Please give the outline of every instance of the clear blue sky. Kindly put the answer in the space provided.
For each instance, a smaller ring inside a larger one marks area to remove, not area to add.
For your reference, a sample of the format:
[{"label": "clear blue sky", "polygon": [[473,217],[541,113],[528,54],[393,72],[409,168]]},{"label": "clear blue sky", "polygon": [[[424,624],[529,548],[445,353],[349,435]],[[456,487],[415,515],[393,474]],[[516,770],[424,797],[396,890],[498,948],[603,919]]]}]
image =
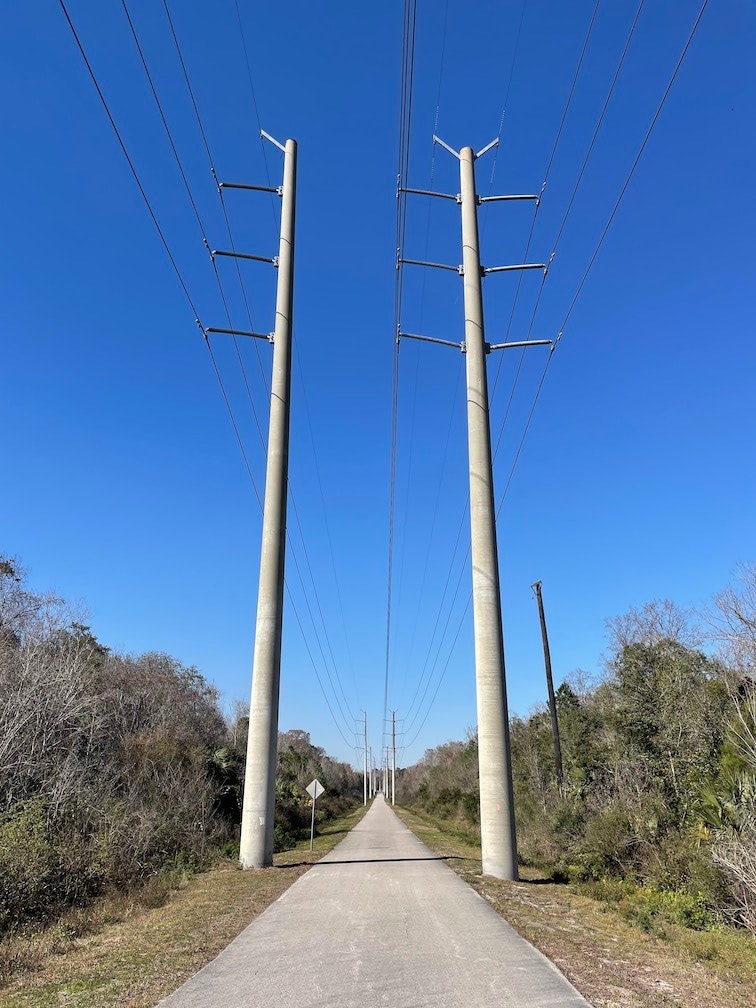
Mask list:
[{"label": "clear blue sky", "polygon": [[[261,519],[206,351],[56,1],[9,6],[1,39],[4,344],[0,409],[3,437],[2,550],[23,560],[36,586],[85,603],[98,638],[116,650],[162,649],[200,668],[230,700],[249,693]],[[729,581],[738,562],[754,557],[753,341],[756,9],[745,0],[711,3],[553,361],[498,524],[510,709],[523,714],[544,697],[539,628],[530,583],[542,578],[557,678],[579,667],[596,670],[605,644],[602,620],[659,596],[698,606]],[[366,707],[374,749],[383,705],[397,151],[402,4],[253,4],[240,0],[261,122],[273,135],[300,143],[291,480],[330,641],[352,714]],[[405,342],[401,352],[393,635],[389,706],[406,715],[427,654],[467,493],[463,357],[450,349]],[[434,125],[450,145],[481,147],[498,134],[523,3],[420,3],[418,7],[410,185],[458,191],[454,160],[430,143]],[[532,336],[554,337],[698,11],[698,0],[675,0],[645,7],[544,290]],[[70,0],[70,12],[206,325],[225,325],[213,276],[119,3]],[[528,0],[498,152],[478,162],[480,192],[534,192],[539,190],[593,6],[593,1]],[[208,5],[175,0],[171,7],[221,179],[259,183],[267,180],[233,0]],[[548,256],[636,9],[636,0],[603,2],[537,221],[530,259]],[[161,3],[129,3],[212,244],[225,248],[223,221]],[[355,758],[334,727],[290,609],[285,618],[281,728],[301,727],[337,756]],[[469,616],[425,726],[403,758],[410,763],[427,747],[460,736],[476,720]],[[407,269],[402,324],[411,331],[461,340],[461,282],[452,274]],[[458,208],[417,198],[408,217],[407,255],[455,264],[460,260]],[[527,205],[483,208],[483,255],[488,266],[520,260],[531,220]],[[507,478],[545,358],[531,350],[519,381],[495,467],[499,494]],[[274,219],[266,195],[227,197],[240,249],[275,254]],[[256,479],[263,483],[263,454],[231,344],[214,342]],[[489,342],[503,338],[517,278],[502,274],[484,283]],[[260,264],[244,264],[255,326],[271,328],[275,274]],[[466,569],[445,642],[415,732],[433,695],[470,588]],[[526,273],[510,338],[524,338],[540,280]],[[254,345],[243,345],[252,395],[265,426],[268,406]],[[498,435],[518,358],[505,358],[491,418]],[[219,263],[237,326],[245,325],[238,285],[230,262]],[[307,608],[291,562],[288,580],[307,628]],[[273,183],[280,179],[280,156],[270,147],[266,158]],[[324,665],[310,626],[307,638],[329,695]],[[338,603],[318,472],[343,606]],[[292,513],[299,564],[307,567]],[[270,347],[261,344],[262,368],[269,370]]]}]

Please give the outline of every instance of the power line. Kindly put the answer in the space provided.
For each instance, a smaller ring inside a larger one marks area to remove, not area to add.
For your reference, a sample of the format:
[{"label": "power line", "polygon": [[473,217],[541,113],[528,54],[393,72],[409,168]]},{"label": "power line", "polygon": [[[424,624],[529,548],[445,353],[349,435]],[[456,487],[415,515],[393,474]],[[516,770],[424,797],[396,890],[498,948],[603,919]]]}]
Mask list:
[{"label": "power line", "polygon": [[[292,496],[292,504],[297,525],[304,549],[305,560],[314,592],[316,604],[323,630],[326,643],[334,670],[346,708],[351,720],[356,720],[350,707],[339,674],[330,640],[311,565],[309,555],[306,548],[304,535],[298,509]],[[326,668],[328,667],[325,655],[323,655]],[[316,628],[316,639],[318,634]],[[316,627],[313,620],[313,627]]]},{"label": "power line", "polygon": [[[583,178],[608,107],[644,5],[645,0],[640,0],[624,46],[589,144],[580,170],[574,185],[554,243],[549,261],[549,265],[553,262],[565,227],[573,207],[576,196]],[[496,447],[497,453],[503,435],[524,361],[525,347],[520,354],[518,366],[508,400],[500,430],[497,438]],[[531,336],[539,309],[548,273],[544,271],[534,305],[531,314],[529,325],[524,339],[529,340]],[[514,305],[507,331],[508,339],[514,309]],[[530,242],[530,237],[524,257],[527,258]],[[534,229],[536,218],[534,214],[533,225]],[[563,115],[562,126],[565,117]]]},{"label": "power line", "polygon": [[443,478],[446,467],[454,419],[455,407],[459,392],[462,372],[458,368],[455,389],[451,398],[452,402],[444,447],[439,479],[433,507],[425,557],[412,632],[408,654],[408,664],[411,664],[421,608],[424,595],[432,545],[436,526],[443,483]]},{"label": "power line", "polygon": [[[202,220],[160,99],[156,88],[132,18],[125,0],[122,0],[122,6],[154,100],[197,222],[204,244],[210,256],[222,303],[228,320],[229,328],[233,328],[230,310],[214,257],[210,253],[210,247],[205,227]],[[264,452],[266,448],[264,436],[241,355],[237,336],[233,334],[233,341],[247,394]]]},{"label": "power line", "polygon": [[[545,192],[576,88],[597,16],[601,0],[596,0],[583,42],[580,53],[546,168],[541,191],[541,196]],[[522,285],[524,274],[520,272],[509,317],[504,342],[509,340],[515,313]],[[527,261],[540,206],[540,199],[536,204],[522,261]],[[508,413],[520,373],[526,348],[522,348],[519,363],[507,409]],[[494,380],[491,399],[494,400],[504,359],[502,355],[499,360]]]},{"label": "power line", "polygon": [[182,289],[193,313],[197,324],[202,328],[197,310],[191,297],[186,283],[168,244],[167,240],[154,211],[107,103],[65,4],[64,0],[59,0],[60,5],[91,79],[135,181]]},{"label": "power line", "polygon": [[[500,142],[502,135],[506,113],[508,109],[510,92],[519,51],[520,43],[526,8],[526,0],[522,0],[520,16],[508,79],[497,136]],[[500,146],[498,143],[494,152],[491,174],[489,184],[489,195],[492,193],[499,153]],[[484,220],[483,233],[485,230],[485,225],[486,221]]]},{"label": "power line", "polygon": [[[258,131],[268,185],[270,186],[270,175],[265,144],[262,135],[262,128],[257,98],[252,75],[251,66],[241,14],[238,0],[235,0],[235,7],[244,56]],[[279,224],[275,210],[275,200],[271,193],[270,202],[275,231],[278,232]]]},{"label": "power line", "polygon": [[[546,168],[541,194],[545,191],[571,105],[597,16],[601,0],[596,0],[583,42]],[[457,539],[445,582],[445,586],[419,683],[415,693],[416,698],[431,655],[435,638],[455,560],[457,547],[464,523],[467,504],[461,518]],[[519,357],[518,365],[508,400],[503,423],[497,440],[494,457],[496,457],[524,361],[525,347]],[[524,17],[524,6],[523,4],[518,32],[502,114],[500,126],[500,133],[503,126]],[[524,275],[520,271],[506,331],[505,342],[509,339]],[[536,204],[522,261],[527,260],[535,229],[540,205],[540,199]],[[502,354],[499,360],[492,388],[491,401],[495,398],[504,358]],[[461,573],[463,572],[469,553],[469,545],[462,566]],[[445,634],[451,614],[450,609],[444,629]]]},{"label": "power line", "polygon": [[[383,733],[385,738],[385,724],[388,707],[388,692],[390,661],[394,537],[399,372],[399,329],[402,302],[403,274],[402,263],[406,222],[406,194],[397,191],[397,271],[395,285],[394,342],[392,388],[391,452],[390,465],[388,561],[383,716]],[[405,0],[402,51],[402,70],[398,162],[398,190],[402,189],[402,179],[406,180],[409,164],[417,7],[417,0]]]},{"label": "power line", "polygon": [[[410,708],[411,711],[422,684],[433,647],[436,632],[440,619],[452,571],[467,508],[466,503],[460,522],[460,527],[457,534],[457,538],[445,584],[430,643]],[[523,1],[521,8],[515,42],[510,66],[505,94],[499,126],[499,131],[497,139],[501,139],[505,118],[506,112],[508,108],[510,92],[515,70],[520,44],[525,13],[525,0]],[[497,144],[492,170],[489,188],[489,196],[492,191],[495,174],[498,155],[498,146]],[[413,645],[417,624],[417,619],[419,615],[420,599],[418,602],[418,610],[413,630],[412,639]],[[530,236],[532,239],[532,232],[535,225],[535,214],[537,214],[538,203],[537,202]],[[434,135],[437,135],[438,113],[438,107],[437,105],[436,118],[436,126],[434,129]],[[441,640],[442,640],[448,626],[449,612]],[[527,258],[527,254],[530,244],[530,238],[528,244],[523,261]],[[430,206],[432,203],[432,199],[428,197],[429,205],[429,218],[430,216]],[[483,233],[485,230],[486,218],[484,219],[483,226]],[[425,257],[427,260],[427,234],[426,237],[426,252]],[[432,531],[428,549],[430,549],[432,538]],[[423,588],[421,588],[421,596],[424,585],[425,573],[423,579]],[[440,495],[441,483],[440,481],[438,491]],[[435,662],[431,670],[431,675],[435,666]],[[425,278],[425,274],[423,274],[423,285]],[[522,279],[522,274],[520,274],[520,283]],[[442,469],[441,480],[443,475],[443,465]],[[495,393],[496,384],[494,384],[494,391]],[[426,558],[426,569],[427,567],[427,556]],[[434,152],[435,150],[435,140],[434,142]],[[510,317],[510,327],[511,325],[511,315]],[[501,360],[498,365],[501,366]],[[432,183],[430,188],[433,188]]]},{"label": "power line", "polygon": [[628,51],[643,8],[645,0],[640,0],[639,4],[616,69],[609,88],[581,167],[570,197],[567,208],[561,223],[553,246],[552,257],[556,254],[557,248],[574,203],[575,199],[593,150],[594,146]]},{"label": "power line", "polygon": [[622,187],[603,231],[580,282],[559,330],[560,337],[563,332],[600,250],[635,171],[662,110],[698,28],[699,24],[708,5],[708,0],[703,1],[676,65],[629,172]]},{"label": "power line", "polygon": [[[171,15],[167,0],[162,0],[164,6],[187,88],[208,159],[211,173],[215,181],[224,220],[232,251],[237,251],[230,219],[214,165],[209,143],[192,86],[188,69]],[[304,556],[328,648],[330,652],[334,670],[345,703],[351,715],[333,653],[305,539],[303,534],[293,489],[290,481],[289,493],[300,533]],[[344,716],[330,673],[317,627],[307,595],[307,591],[293,542],[289,536],[292,554],[315,635],[338,706]],[[233,335],[237,358],[255,420],[263,452],[267,456],[267,443],[257,414],[243,361],[239,350],[237,337]],[[260,122],[257,102],[239,8],[237,1],[236,8],[255,113],[259,127]],[[250,307],[238,259],[235,258],[235,266],[250,328],[254,329]],[[255,342],[257,358],[266,394],[270,391],[267,378],[258,347]],[[216,263],[213,257],[213,264],[231,329],[232,324]],[[266,156],[265,165],[269,184],[270,180]],[[157,101],[157,95],[153,86],[153,92]],[[168,127],[163,116],[165,126],[169,133]],[[209,246],[205,237],[205,245]]]},{"label": "power line", "polygon": [[[109,107],[66,6],[64,0],[58,1],[114,133],[167,255],[194,316],[196,323],[204,333],[200,317],[183,276],[167,240]],[[245,449],[241,435],[210,341],[205,334],[205,341],[222,395],[258,505],[262,511],[263,505]],[[353,747],[343,735],[329,702],[321,681],[297,610],[287,583],[287,589],[303,639],[329,710],[339,733],[349,747]],[[170,134],[167,120],[163,117],[166,130]],[[130,17],[129,22],[138,44]],[[179,165],[180,159],[172,142]],[[201,219],[197,213],[198,221],[202,230]],[[128,18],[128,11],[124,2],[124,9]],[[191,191],[186,181],[188,191],[191,197]],[[152,88],[156,101],[158,96]],[[147,71],[146,61],[142,62]]]},{"label": "power line", "polygon": [[[192,85],[188,69],[167,0],[163,0],[163,4],[191,103],[204,146],[212,176],[214,180],[232,252],[237,252],[229,218],[226,208],[222,190],[218,180],[207,134],[202,119]],[[236,337],[233,336],[239,366],[243,375],[244,382],[255,418],[258,431],[265,452],[266,448],[265,440],[252,398],[246,373]],[[248,322],[251,330],[255,328],[252,319],[251,311],[238,258],[234,257],[236,272]],[[258,345],[254,340],[259,369],[267,394],[269,389]],[[213,257],[213,265],[216,271],[219,287],[222,283]],[[230,313],[224,297],[224,307],[229,318]],[[210,252],[210,247],[205,236],[205,242]],[[233,327],[229,320],[229,329]]]},{"label": "power line", "polygon": [[357,685],[354,673],[354,664],[350,646],[342,595],[336,565],[333,543],[320,470],[314,436],[309,406],[301,363],[298,353],[295,348],[295,357],[299,374],[303,401],[313,455],[313,460],[320,499],[331,565],[334,581],[350,671],[356,695],[357,691]]},{"label": "power line", "polygon": [[416,741],[423,729],[440,690],[442,684],[449,665],[466,616],[472,599],[472,592],[469,597],[452,642],[448,656],[435,691],[424,717],[413,738],[402,747],[403,749],[408,748]]},{"label": "power line", "polygon": [[[407,469],[403,514],[402,546],[400,556],[399,584],[397,605],[400,619],[402,614],[402,604],[406,535],[409,511],[410,488],[412,480],[414,453],[414,437],[420,358],[419,354],[415,360],[409,439],[409,458]],[[446,0],[445,6],[440,53],[435,115],[432,134],[434,138],[438,133],[445,60],[446,43],[448,23],[449,0]],[[426,197],[427,203],[426,228],[423,259],[428,259],[431,220],[434,201],[432,197]],[[426,272],[422,270],[421,279],[419,319],[419,331],[422,332],[425,305],[426,283]],[[431,144],[431,161],[428,188],[433,192],[435,175],[436,143],[434,139]],[[450,413],[450,424],[453,417],[453,402]],[[398,327],[399,318],[396,322]]]},{"label": "power line", "polygon": [[[561,325],[558,338],[561,337],[617,212],[623,198],[675,81],[708,4],[708,0],[704,0],[699,11],[657,108],[596,246]],[[556,347],[552,347],[543,370],[507,480],[497,508],[497,518],[501,511],[509,490],[545,381]],[[421,727],[426,721],[437,695],[448,664],[448,659],[442,677],[432,698]],[[449,658],[461,630],[472,594],[457,629]],[[407,747],[413,743],[418,735],[418,731]]]},{"label": "power line", "polygon": [[[610,228],[667,99],[708,5],[708,0],[704,0],[702,4],[669,80],[642,142],[623,184],[604,228],[576,290],[560,327],[557,339],[561,338],[566,326]],[[514,473],[550,365],[555,347],[552,347],[542,374],[508,478],[503,495],[497,509],[497,515],[502,507]]]}]

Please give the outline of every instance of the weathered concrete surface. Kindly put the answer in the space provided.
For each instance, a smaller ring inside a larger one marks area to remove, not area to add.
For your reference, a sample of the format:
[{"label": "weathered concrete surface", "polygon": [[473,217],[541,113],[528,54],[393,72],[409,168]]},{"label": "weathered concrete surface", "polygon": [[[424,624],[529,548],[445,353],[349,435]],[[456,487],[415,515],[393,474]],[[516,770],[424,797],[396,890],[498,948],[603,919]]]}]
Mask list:
[{"label": "weathered concrete surface", "polygon": [[424,846],[379,797],[362,821],[336,848],[302,877],[205,968],[161,1004],[163,1008],[310,1008],[386,1008],[574,1008],[588,1004],[556,968],[507,924],[482,898]]}]

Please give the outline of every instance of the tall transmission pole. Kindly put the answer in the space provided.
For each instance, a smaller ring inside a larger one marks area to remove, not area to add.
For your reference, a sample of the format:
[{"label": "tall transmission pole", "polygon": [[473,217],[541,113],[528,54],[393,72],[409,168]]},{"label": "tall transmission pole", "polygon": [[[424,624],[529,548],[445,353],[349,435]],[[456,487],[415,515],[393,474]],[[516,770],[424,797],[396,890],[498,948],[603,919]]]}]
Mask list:
[{"label": "tall transmission pole", "polygon": [[368,796],[368,758],[367,735],[367,716],[366,711],[363,711],[364,715],[364,732],[363,736],[364,744],[364,748],[363,752],[364,758],[363,769],[364,773],[363,788],[363,804],[367,806]]},{"label": "tall transmission pole", "polygon": [[392,709],[392,754],[391,777],[391,803],[393,807],[395,804],[396,765],[396,723],[395,719],[396,711]]},{"label": "tall transmission pole", "polygon": [[290,411],[291,359],[297,144],[290,138],[283,146],[272,140],[284,153],[284,167],[278,271],[266,480],[250,717],[242,816],[240,860],[243,867],[265,867],[273,864],[273,840],[284,582]]},{"label": "tall transmission pole", "polygon": [[535,593],[539,610],[542,639],[551,723],[554,752],[557,785],[559,793],[563,794],[563,768],[559,729],[553,682],[550,651],[542,595],[542,581],[537,581],[531,586]]},{"label": "tall transmission pole", "polygon": [[506,879],[518,879],[515,822],[506,690],[489,412],[475,170],[475,155],[471,147],[464,147],[459,153],[460,169],[468,420],[468,434],[474,629],[475,642],[483,873]]},{"label": "tall transmission pole", "polygon": [[463,276],[465,323],[465,341],[461,344],[428,336],[397,332],[397,338],[412,338],[458,347],[466,354],[468,434],[474,629],[478,731],[482,864],[483,873],[502,879],[518,879],[516,839],[500,593],[486,361],[488,352],[515,346],[553,345],[549,339],[491,345],[485,342],[482,288],[482,278],[492,273],[547,268],[544,263],[481,267],[478,227],[478,206],[483,203],[504,200],[539,200],[536,195],[479,197],[475,188],[475,160],[498,144],[496,140],[476,154],[470,146],[457,152],[434,135],[434,141],[459,160],[461,192],[458,196],[400,187],[400,191],[455,200],[461,206],[463,263],[457,267],[402,258],[399,250],[396,262],[451,270]]}]

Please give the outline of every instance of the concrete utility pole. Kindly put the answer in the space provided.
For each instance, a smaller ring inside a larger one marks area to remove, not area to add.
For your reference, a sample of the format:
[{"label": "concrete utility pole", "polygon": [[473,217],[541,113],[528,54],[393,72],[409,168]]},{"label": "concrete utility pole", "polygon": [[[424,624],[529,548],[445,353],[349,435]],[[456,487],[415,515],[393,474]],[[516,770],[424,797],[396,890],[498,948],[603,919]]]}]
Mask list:
[{"label": "concrete utility pole", "polygon": [[498,144],[497,139],[476,154],[470,146],[458,152],[434,135],[434,141],[459,160],[461,193],[454,195],[400,187],[398,191],[455,200],[461,205],[463,264],[458,267],[403,258],[400,249],[397,253],[397,268],[403,263],[455,271],[464,277],[465,341],[461,344],[438,338],[399,331],[396,339],[409,338],[457,347],[466,354],[473,605],[477,700],[482,861],[483,873],[502,879],[518,879],[517,856],[498,564],[486,359],[491,350],[547,344],[553,346],[553,340],[530,340],[491,345],[485,342],[481,278],[486,275],[528,269],[548,269],[545,263],[481,267],[478,230],[478,206],[483,203],[506,200],[540,200],[539,195],[477,196],[475,180],[475,160]]},{"label": "concrete utility pole", "polygon": [[368,758],[367,735],[367,716],[366,711],[363,711],[364,715],[364,733],[363,737],[364,741],[364,764],[363,768],[364,772],[364,797],[363,804],[366,805],[368,798]]},{"label": "concrete utility pole", "polygon": [[459,152],[460,167],[467,385],[472,571],[477,698],[482,854],[482,872],[503,879],[517,880],[518,876],[512,777],[507,705],[492,463],[482,292],[482,280],[478,231],[477,195],[475,180],[475,154],[470,146]]},{"label": "concrete utility pole", "polygon": [[563,792],[563,769],[558,720],[555,700],[550,653],[542,595],[542,581],[537,581],[531,586],[535,593],[538,605],[539,611],[545,667],[555,761],[557,787],[561,796]]},{"label": "concrete utility pole", "polygon": [[396,765],[396,742],[395,717],[396,711],[392,709],[392,766],[391,789],[391,803],[393,807],[395,804]]},{"label": "concrete utility pole", "polygon": [[284,581],[290,407],[291,358],[297,143],[289,138],[284,148],[275,142],[284,152],[284,167],[278,271],[266,480],[250,717],[241,831],[240,860],[243,867],[265,867],[273,864],[273,840]]}]

